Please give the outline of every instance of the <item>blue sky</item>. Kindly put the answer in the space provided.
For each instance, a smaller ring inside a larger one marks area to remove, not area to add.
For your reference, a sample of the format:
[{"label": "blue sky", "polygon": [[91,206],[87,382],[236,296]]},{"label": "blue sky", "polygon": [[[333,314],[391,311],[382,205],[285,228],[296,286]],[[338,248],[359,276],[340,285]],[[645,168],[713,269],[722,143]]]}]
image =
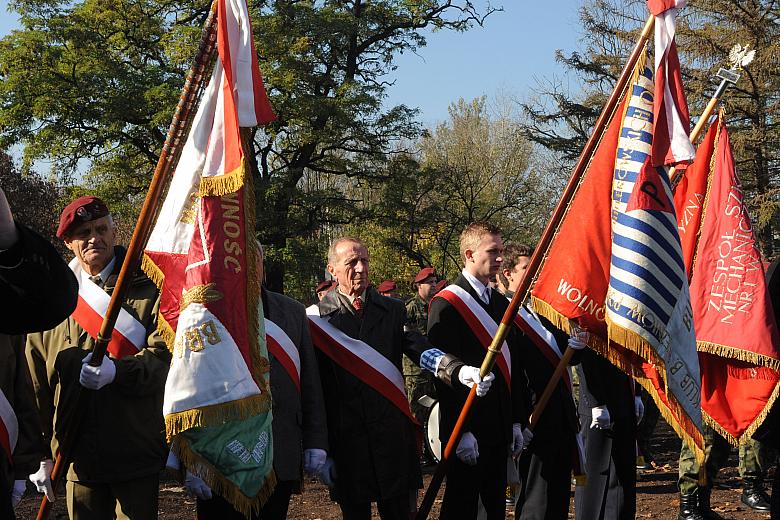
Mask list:
[{"label": "blue sky", "polygon": [[[578,22],[578,11],[582,0],[548,0],[544,2],[533,2],[526,0],[503,0],[504,11],[495,13],[486,20],[484,27],[476,27],[464,33],[445,31],[427,34],[428,45],[415,54],[407,53],[397,58],[397,70],[390,76],[396,85],[388,88],[387,106],[402,104],[420,108],[422,122],[429,127],[447,118],[447,106],[459,98],[471,99],[482,95],[493,96],[502,92],[523,99],[536,84],[536,79],[563,73],[554,60],[555,49],[574,50],[581,32]],[[8,0],[0,0],[0,37],[5,35],[18,26],[16,16],[7,12]],[[570,89],[577,90],[577,85],[569,85]]]}]

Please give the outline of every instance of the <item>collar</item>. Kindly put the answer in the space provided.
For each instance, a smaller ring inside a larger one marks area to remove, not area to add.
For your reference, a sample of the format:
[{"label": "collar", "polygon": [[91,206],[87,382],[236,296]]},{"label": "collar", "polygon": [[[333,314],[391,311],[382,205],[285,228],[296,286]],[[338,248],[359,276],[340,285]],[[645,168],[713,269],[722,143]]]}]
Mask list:
[{"label": "collar", "polygon": [[365,304],[366,301],[366,292],[365,288],[364,290],[360,295],[356,296],[352,296],[348,295],[341,291],[340,286],[337,286],[336,290],[337,290],[339,294],[348,299],[348,300],[351,305],[355,298],[359,297]]},{"label": "collar", "polygon": [[467,280],[472,287],[480,298],[487,296],[488,302],[490,298],[490,287],[486,285],[481,282],[464,268],[462,272],[463,277]]},{"label": "collar", "polygon": [[102,283],[105,284],[109,277],[113,273],[113,269],[116,262],[116,255],[114,255],[106,266],[98,275]]}]

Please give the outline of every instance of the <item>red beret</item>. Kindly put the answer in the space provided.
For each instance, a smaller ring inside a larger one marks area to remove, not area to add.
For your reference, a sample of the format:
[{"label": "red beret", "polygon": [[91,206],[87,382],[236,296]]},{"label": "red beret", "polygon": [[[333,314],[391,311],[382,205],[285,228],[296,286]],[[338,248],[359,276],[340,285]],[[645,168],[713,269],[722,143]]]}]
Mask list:
[{"label": "red beret", "polygon": [[431,276],[436,276],[435,268],[430,267],[426,267],[419,271],[414,280],[415,283],[419,283],[423,281],[427,278]]},{"label": "red beret", "polygon": [[438,292],[445,288],[448,284],[448,281],[445,279],[441,279],[436,285],[434,289],[435,292]]},{"label": "red beret", "polygon": [[85,222],[89,222],[109,215],[109,211],[107,205],[99,198],[92,196],[83,196],[76,199],[65,207],[60,216],[58,228],[55,235],[59,238],[63,239],[71,227]]},{"label": "red beret", "polygon": [[391,280],[386,280],[382,282],[377,286],[377,291],[381,293],[389,292],[398,289],[395,281]]},{"label": "red beret", "polygon": [[326,291],[330,289],[338,283],[334,280],[325,280],[323,281],[322,281],[317,285],[315,289],[315,293],[318,293],[324,290]]}]

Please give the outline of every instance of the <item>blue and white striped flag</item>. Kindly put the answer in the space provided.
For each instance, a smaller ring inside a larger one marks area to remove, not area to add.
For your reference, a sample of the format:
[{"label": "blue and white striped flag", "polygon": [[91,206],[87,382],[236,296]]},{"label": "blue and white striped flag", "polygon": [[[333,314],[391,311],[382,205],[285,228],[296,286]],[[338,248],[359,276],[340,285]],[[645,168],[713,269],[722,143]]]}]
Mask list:
[{"label": "blue and white striped flag", "polygon": [[631,350],[655,366],[663,380],[664,390],[671,409],[688,419],[682,421],[682,437],[692,439],[701,430],[700,377],[687,276],[685,271],[668,173],[665,168],[653,168],[650,155],[653,137],[653,71],[647,67],[640,67],[636,75],[623,118],[612,183],[611,219],[612,223],[612,249],[609,287],[606,300],[606,317],[609,339]]}]

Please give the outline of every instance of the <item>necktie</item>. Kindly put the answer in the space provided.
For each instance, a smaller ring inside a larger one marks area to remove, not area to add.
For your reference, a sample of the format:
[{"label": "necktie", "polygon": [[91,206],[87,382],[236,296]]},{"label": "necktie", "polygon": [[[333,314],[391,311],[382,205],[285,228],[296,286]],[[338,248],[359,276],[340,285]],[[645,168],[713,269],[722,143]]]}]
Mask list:
[{"label": "necktie", "polygon": [[488,287],[486,287],[482,295],[482,299],[485,304],[489,304],[490,296],[490,288]]},{"label": "necktie", "polygon": [[359,315],[363,308],[363,303],[361,297],[357,297],[353,299],[352,304],[353,307]]},{"label": "necktie", "polygon": [[100,287],[102,288],[103,284],[102,279],[99,275],[94,275],[96,276],[90,276],[89,279],[94,283]]}]

